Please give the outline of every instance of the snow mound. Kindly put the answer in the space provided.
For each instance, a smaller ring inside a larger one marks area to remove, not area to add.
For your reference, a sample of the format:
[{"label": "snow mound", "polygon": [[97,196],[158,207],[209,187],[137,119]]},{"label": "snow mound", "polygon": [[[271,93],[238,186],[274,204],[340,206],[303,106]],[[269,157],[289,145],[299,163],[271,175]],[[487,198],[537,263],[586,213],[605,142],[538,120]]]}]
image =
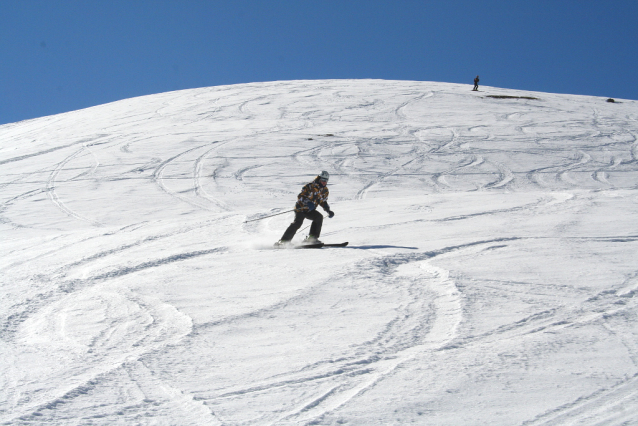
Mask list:
[{"label": "snow mound", "polygon": [[[634,100],[610,103],[601,98],[520,91],[431,82],[364,80],[324,80],[261,83],[194,89],[129,99],[69,113],[0,126],[0,358],[0,424],[179,424],[183,425],[306,424],[398,424],[457,425],[626,424],[638,416],[638,327],[638,232],[634,223],[638,212],[638,105]],[[323,170],[330,171],[330,203],[336,217],[324,220],[323,242],[350,241],[349,247],[314,250],[271,250],[293,217],[290,211],[301,187]]]}]

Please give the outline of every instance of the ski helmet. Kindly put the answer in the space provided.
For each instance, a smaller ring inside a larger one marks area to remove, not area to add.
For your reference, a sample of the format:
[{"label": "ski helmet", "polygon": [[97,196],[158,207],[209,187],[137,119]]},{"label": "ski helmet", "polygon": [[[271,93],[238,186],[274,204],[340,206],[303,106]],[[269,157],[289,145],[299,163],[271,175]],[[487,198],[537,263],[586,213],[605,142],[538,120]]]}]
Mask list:
[{"label": "ski helmet", "polygon": [[319,176],[320,178],[321,179],[326,181],[326,183],[329,179],[329,173],[326,171],[322,171]]}]

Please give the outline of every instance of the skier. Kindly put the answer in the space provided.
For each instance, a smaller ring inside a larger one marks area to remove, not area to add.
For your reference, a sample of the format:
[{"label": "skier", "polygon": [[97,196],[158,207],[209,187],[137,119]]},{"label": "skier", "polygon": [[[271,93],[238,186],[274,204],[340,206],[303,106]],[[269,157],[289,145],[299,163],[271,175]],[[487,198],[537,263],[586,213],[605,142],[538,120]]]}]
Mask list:
[{"label": "skier", "polygon": [[300,192],[294,209],[295,213],[294,221],[291,223],[275,246],[283,246],[290,243],[295,234],[302,225],[305,219],[313,220],[310,229],[309,234],[302,244],[310,244],[321,243],[318,239],[320,235],[323,221],[323,215],[316,210],[317,206],[321,206],[328,214],[329,219],[334,216],[334,212],[331,211],[327,200],[329,193],[327,186],[330,174],[326,171],[322,171],[313,181],[305,185]]},{"label": "skier", "polygon": [[475,79],[474,80],[474,88],[471,90],[475,91],[478,91],[479,76],[477,75]]}]

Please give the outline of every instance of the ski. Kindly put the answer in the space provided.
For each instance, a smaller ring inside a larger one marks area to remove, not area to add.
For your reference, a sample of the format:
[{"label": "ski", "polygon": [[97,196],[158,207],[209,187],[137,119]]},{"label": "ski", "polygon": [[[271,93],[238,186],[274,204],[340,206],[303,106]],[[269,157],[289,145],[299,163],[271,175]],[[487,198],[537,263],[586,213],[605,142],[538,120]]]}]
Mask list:
[{"label": "ski", "polygon": [[325,246],[325,244],[321,243],[315,243],[311,244],[304,244],[293,246],[293,248],[298,249],[310,249],[321,248]]},{"label": "ski", "polygon": [[328,244],[323,243],[303,244],[299,244],[295,245],[291,244],[279,246],[277,245],[273,246],[278,249],[316,249],[324,247],[346,247],[348,244],[348,242],[342,242],[344,243]]},{"label": "ski", "polygon": [[344,243],[328,244],[323,244],[323,247],[345,247],[350,243],[348,242],[342,242]]},{"label": "ski", "polygon": [[315,243],[311,244],[291,244],[279,245],[275,244],[274,247],[276,249],[316,249],[321,248],[325,245],[322,243]]}]

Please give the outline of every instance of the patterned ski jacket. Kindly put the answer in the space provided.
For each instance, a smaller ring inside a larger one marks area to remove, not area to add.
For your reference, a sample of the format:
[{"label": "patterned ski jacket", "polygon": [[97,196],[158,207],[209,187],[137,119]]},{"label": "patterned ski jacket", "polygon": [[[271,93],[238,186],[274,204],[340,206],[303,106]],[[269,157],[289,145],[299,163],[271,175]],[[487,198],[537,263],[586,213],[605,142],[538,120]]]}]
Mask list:
[{"label": "patterned ski jacket", "polygon": [[299,194],[294,210],[297,212],[307,211],[305,204],[306,201],[310,201],[315,204],[316,207],[321,206],[327,213],[330,209],[327,199],[329,195],[329,191],[327,186],[322,186],[319,180],[319,176],[316,179],[304,186]]}]

